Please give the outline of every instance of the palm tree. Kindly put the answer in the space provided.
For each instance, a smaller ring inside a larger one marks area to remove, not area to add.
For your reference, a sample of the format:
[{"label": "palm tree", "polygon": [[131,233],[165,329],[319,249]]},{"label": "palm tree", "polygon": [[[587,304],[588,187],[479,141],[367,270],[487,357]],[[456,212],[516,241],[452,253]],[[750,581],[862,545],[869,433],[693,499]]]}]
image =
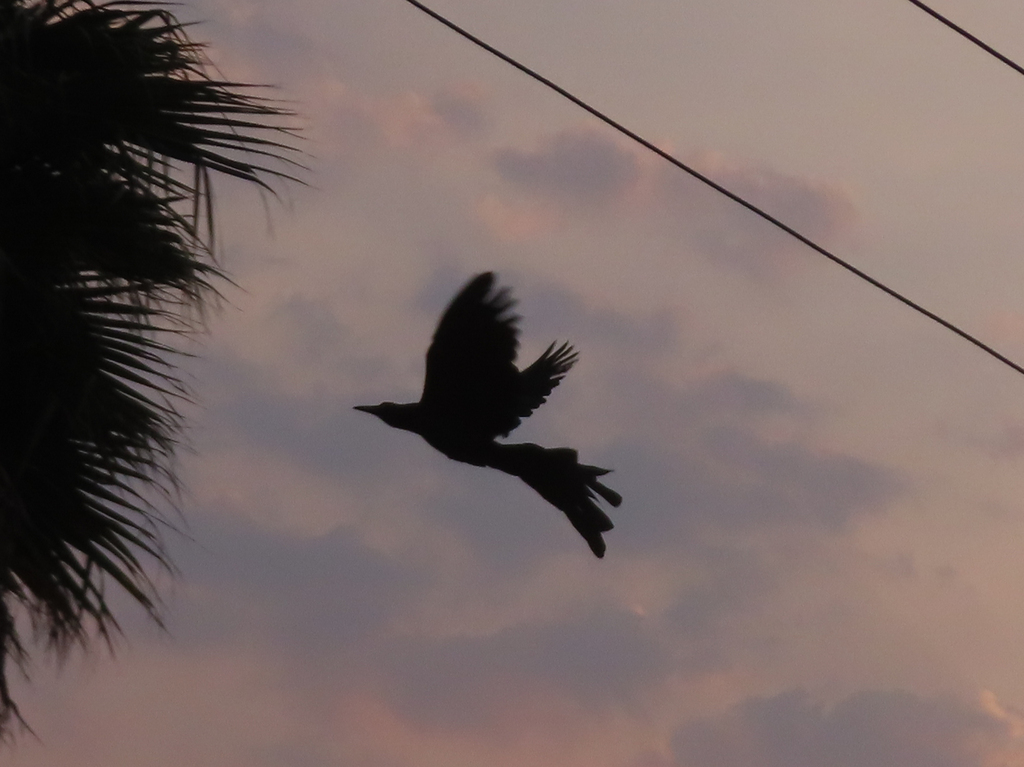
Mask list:
[{"label": "palm tree", "polygon": [[118,628],[104,590],[113,581],[159,621],[155,591],[143,565],[170,566],[160,540],[167,507],[172,509],[177,485],[172,460],[182,425],[180,406],[188,392],[176,375],[172,344],[177,334],[193,330],[222,273],[214,263],[210,172],[223,173],[269,189],[268,181],[287,177],[294,134],[283,122],[292,114],[251,86],[212,77],[201,45],[192,41],[174,16],[152,3],[129,0],[0,0],[0,737],[10,735],[12,722],[23,722],[7,685],[11,667],[27,668],[26,632],[58,655],[98,637],[109,641]]}]

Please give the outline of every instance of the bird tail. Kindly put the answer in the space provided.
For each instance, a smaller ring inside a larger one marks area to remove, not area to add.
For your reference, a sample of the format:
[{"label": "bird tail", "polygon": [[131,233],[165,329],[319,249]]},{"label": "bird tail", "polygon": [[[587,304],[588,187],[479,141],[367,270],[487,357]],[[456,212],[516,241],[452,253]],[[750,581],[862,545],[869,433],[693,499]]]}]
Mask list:
[{"label": "bird tail", "polygon": [[601,534],[614,528],[611,519],[597,506],[597,495],[616,508],[623,502],[619,494],[599,482],[597,478],[610,472],[606,469],[580,464],[576,450],[568,448],[545,448],[532,443],[514,444],[498,444],[486,463],[490,466],[522,479],[552,505],[564,512],[575,529],[581,534],[597,557],[603,557],[606,546]]}]

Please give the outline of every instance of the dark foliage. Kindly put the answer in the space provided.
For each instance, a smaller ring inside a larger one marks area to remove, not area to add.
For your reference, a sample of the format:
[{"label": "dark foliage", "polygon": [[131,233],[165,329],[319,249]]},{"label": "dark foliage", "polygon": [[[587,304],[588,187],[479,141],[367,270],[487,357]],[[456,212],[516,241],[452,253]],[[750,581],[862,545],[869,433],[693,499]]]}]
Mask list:
[{"label": "dark foliage", "polygon": [[97,636],[109,639],[117,628],[104,589],[113,580],[157,620],[155,593],[144,569],[145,559],[169,568],[161,543],[162,508],[172,508],[176,487],[173,457],[182,424],[179,408],[188,392],[176,375],[170,339],[193,329],[221,274],[212,258],[213,229],[209,177],[212,170],[268,187],[268,180],[289,176],[292,133],[281,121],[291,115],[251,86],[216,79],[208,73],[203,50],[170,13],[146,2],[0,0],[0,738],[20,716],[7,685],[12,664],[25,668],[27,645],[22,633],[27,626],[58,655]]}]

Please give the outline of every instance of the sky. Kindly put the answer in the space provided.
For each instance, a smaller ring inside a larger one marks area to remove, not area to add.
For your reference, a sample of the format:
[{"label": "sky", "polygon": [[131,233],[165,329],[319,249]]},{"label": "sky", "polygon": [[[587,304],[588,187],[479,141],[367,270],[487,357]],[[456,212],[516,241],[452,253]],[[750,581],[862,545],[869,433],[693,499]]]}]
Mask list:
[{"label": "sky", "polygon": [[[727,201],[399,0],[193,0],[179,10],[226,77],[268,84],[301,115],[308,186],[283,185],[277,200],[225,181],[216,189],[221,258],[235,281],[184,365],[197,395],[180,470],[187,487],[178,532],[167,537],[178,575],[155,574],[163,599],[163,632],[116,592],[124,633],[112,656],[101,650],[55,665],[41,655],[15,694],[36,736],[23,735],[0,756],[8,767],[523,767],[1024,767],[1024,378]],[[649,0],[433,0],[434,7],[855,264],[1019,360],[1024,360],[1024,216],[1024,80],[903,0]],[[549,399],[509,440],[576,447],[583,461],[615,469],[606,479],[625,499],[598,561],[562,516],[516,478],[446,460],[414,435],[394,430],[351,406],[419,397],[426,347],[445,304],[472,275],[491,269],[518,297],[524,365],[556,339],[572,341],[581,360]],[[1010,56],[1023,59],[1024,5],[1010,0],[936,0],[936,7]]]}]

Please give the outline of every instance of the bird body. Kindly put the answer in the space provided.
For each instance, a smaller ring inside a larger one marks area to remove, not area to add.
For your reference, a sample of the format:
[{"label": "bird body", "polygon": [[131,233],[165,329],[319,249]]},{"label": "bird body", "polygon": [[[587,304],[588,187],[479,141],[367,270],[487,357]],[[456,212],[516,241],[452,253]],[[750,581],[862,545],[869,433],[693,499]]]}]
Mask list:
[{"label": "bird body", "polygon": [[579,463],[577,452],[569,448],[547,448],[531,443],[509,444],[496,442],[497,437],[505,437],[542,404],[578,359],[570,344],[551,345],[533,364],[521,371],[514,365],[518,344],[518,317],[510,311],[514,303],[507,288],[495,289],[495,274],[488,272],[476,276],[456,295],[440,320],[427,354],[424,387],[420,402],[400,404],[389,402],[355,408],[376,415],[390,426],[416,433],[448,458],[473,465],[495,468],[524,480],[546,500],[564,512],[598,557],[604,556],[605,544],[602,535],[614,526],[597,504],[596,495],[617,508],[622,497],[596,480],[609,471]]}]

